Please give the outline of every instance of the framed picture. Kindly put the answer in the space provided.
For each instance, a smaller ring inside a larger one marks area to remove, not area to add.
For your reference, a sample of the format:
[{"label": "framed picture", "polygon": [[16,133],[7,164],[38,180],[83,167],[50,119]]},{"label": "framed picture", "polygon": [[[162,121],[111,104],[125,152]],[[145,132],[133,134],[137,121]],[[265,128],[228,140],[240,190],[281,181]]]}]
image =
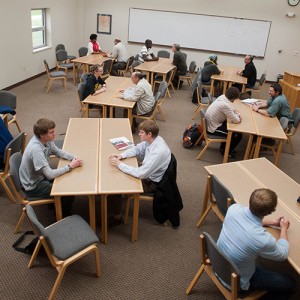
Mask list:
[{"label": "framed picture", "polygon": [[112,15],[104,14],[97,14],[97,33],[107,34],[111,34],[111,33]]}]

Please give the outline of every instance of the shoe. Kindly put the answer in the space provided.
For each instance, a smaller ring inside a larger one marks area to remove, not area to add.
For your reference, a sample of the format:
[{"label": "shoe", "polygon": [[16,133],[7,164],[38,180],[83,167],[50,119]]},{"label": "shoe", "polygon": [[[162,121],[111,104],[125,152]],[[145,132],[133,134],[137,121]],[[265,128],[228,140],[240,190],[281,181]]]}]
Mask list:
[{"label": "shoe", "polygon": [[[228,158],[234,158],[235,157],[235,153],[236,153],[234,149],[233,151],[232,151],[228,154]],[[226,152],[222,149],[220,149],[220,153],[224,156],[224,152]]]},{"label": "shoe", "polygon": [[116,226],[121,225],[123,221],[122,222],[122,217],[118,219],[117,219],[112,216],[108,218],[108,227]]}]

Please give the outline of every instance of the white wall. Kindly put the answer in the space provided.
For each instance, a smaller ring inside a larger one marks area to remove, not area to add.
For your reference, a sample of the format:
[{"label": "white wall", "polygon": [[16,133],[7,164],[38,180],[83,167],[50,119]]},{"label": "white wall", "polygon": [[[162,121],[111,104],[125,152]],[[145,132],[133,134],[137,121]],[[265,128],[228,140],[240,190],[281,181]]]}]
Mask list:
[{"label": "white wall", "polygon": [[[97,13],[112,14],[112,35],[98,34],[98,39],[103,49],[110,52],[115,37],[120,37],[125,43],[129,54],[135,54],[140,51],[141,45],[127,43],[129,7],[133,7],[206,14],[267,20],[272,21],[271,30],[265,58],[255,61],[258,71],[258,76],[267,69],[267,80],[276,80],[277,73],[282,73],[286,70],[293,72],[300,73],[300,45],[299,39],[300,17],[300,5],[294,8],[290,7],[285,0],[220,0],[216,1],[206,0],[153,0],[149,1],[135,0],[62,0],[58,1],[44,0],[12,0],[8,1],[1,1],[0,20],[0,63],[1,67],[0,78],[0,89],[10,86],[44,71],[43,59],[47,59],[51,67],[55,67],[55,46],[59,43],[64,43],[69,54],[77,55],[78,48],[87,45],[90,33],[96,32],[97,18]],[[30,10],[33,8],[49,8],[51,13],[51,20],[52,48],[38,53],[32,53]],[[188,55],[188,61],[196,60],[198,65],[202,65],[207,58],[208,52],[183,49]],[[220,64],[231,64],[243,66],[243,60],[240,56],[218,53]],[[196,38],[205,40],[205,36],[197,36],[197,28],[190,28]],[[296,12],[296,18],[288,18],[284,15],[288,12]],[[151,26],[151,24],[141,24],[141,30],[146,26]],[[298,56],[292,55],[295,51],[299,52]],[[282,54],[278,53],[278,49],[283,49]],[[155,51],[160,49],[154,46]]]}]

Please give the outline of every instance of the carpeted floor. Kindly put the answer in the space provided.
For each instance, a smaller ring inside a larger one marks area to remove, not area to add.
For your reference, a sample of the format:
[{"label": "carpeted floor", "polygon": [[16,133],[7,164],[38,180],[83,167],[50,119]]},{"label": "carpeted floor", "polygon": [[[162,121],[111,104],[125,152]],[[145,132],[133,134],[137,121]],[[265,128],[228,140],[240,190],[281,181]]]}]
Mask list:
[{"label": "carpeted floor", "polygon": [[[152,208],[150,203],[141,203],[139,220],[138,241],[134,243],[130,242],[131,234],[131,224],[117,226],[108,230],[109,245],[100,244],[102,275],[99,279],[94,276],[94,259],[91,255],[84,258],[69,267],[58,291],[57,299],[164,299],[224,299],[218,290],[205,274],[203,275],[196,286],[192,295],[186,297],[185,290],[196,272],[200,264],[199,235],[202,231],[207,231],[217,238],[221,228],[221,223],[214,213],[210,214],[200,229],[195,228],[198,219],[207,175],[204,166],[221,163],[222,158],[217,145],[208,149],[201,161],[195,161],[201,147],[185,150],[182,146],[182,133],[187,125],[193,123],[191,117],[196,107],[191,101],[191,93],[185,84],[182,89],[172,94],[172,98],[167,100],[163,108],[167,122],[158,121],[161,136],[165,139],[178,160],[178,183],[184,203],[184,208],[181,213],[181,226],[176,230],[156,224],[152,216]],[[33,269],[28,269],[29,256],[13,250],[11,246],[19,235],[14,235],[13,231],[21,212],[20,206],[9,201],[0,186],[0,218],[1,250],[0,271],[2,275],[0,289],[1,299],[47,299],[56,277],[56,271],[49,263],[46,257],[39,257]],[[69,79],[67,84],[68,92],[64,91],[60,82],[55,82],[47,95],[43,88],[47,77],[43,76],[11,90],[18,95],[18,118],[21,129],[28,133],[28,141],[32,136],[32,125],[38,118],[45,117],[55,120],[57,127],[57,137],[65,133],[69,117],[80,117],[76,88]],[[299,169],[300,138],[299,133],[294,139],[296,154],[291,156],[289,146],[285,144],[280,160],[280,168],[299,183],[300,176]],[[85,197],[75,199],[73,211],[88,219],[88,204]],[[276,263],[263,261],[272,268],[282,270],[289,273],[300,283],[299,276],[286,262]],[[44,225],[50,224],[54,218],[45,206],[36,210]],[[97,199],[97,234],[100,234],[100,203]],[[237,150],[237,160],[242,158],[245,139]],[[265,85],[261,97],[267,98],[268,85]],[[13,125],[11,129],[13,134],[18,133]],[[25,221],[23,230],[30,229]],[[300,291],[293,299],[299,299]],[[274,157],[265,156],[272,161]],[[139,138],[135,135],[136,143]]]}]

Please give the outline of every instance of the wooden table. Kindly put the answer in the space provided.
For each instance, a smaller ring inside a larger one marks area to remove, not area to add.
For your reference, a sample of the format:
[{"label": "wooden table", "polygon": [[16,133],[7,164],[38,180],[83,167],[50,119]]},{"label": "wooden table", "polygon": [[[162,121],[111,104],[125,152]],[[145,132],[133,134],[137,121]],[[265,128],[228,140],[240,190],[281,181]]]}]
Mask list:
[{"label": "wooden table", "polygon": [[[97,193],[98,171],[99,150],[100,130],[100,120],[95,118],[91,119],[71,118],[69,123],[64,142],[63,149],[83,159],[83,166],[75,169],[70,172],[55,179],[52,187],[51,196],[55,196],[57,220],[62,219],[61,203],[60,198],[62,196],[79,195],[88,195],[89,199],[89,208],[90,224],[93,229],[96,230],[95,216],[95,196]],[[61,167],[67,165],[69,161],[61,159],[57,167]]]},{"label": "wooden table", "polygon": [[74,86],[76,83],[76,63],[79,63],[83,65],[83,71],[85,72],[89,72],[89,66],[91,65],[98,64],[100,65],[105,61],[112,58],[102,56],[102,54],[98,53],[100,54],[92,54],[85,56],[76,58],[72,60],[73,64],[73,80]]},{"label": "wooden table", "polygon": [[112,119],[113,115],[113,107],[120,107],[128,110],[128,118],[132,125],[132,110],[136,102],[131,101],[127,101],[123,99],[118,98],[119,94],[120,96],[119,90],[124,90],[129,87],[134,86],[130,78],[122,77],[110,76],[105,80],[106,84],[106,91],[95,96],[89,95],[83,102],[86,106],[85,117],[89,117],[89,104],[97,105],[103,107],[103,116],[106,117],[107,115],[107,107],[110,107],[110,113],[109,115]]},{"label": "wooden table", "polygon": [[[137,240],[138,221],[139,209],[139,194],[143,192],[141,180],[128,175],[124,173],[109,163],[109,156],[113,153],[123,153],[117,150],[110,142],[109,139],[117,137],[124,136],[133,141],[129,119],[101,119],[71,118],[67,130],[63,148],[64,150],[77,155],[83,159],[83,166],[75,169],[68,173],[55,179],[52,187],[51,196],[55,197],[57,220],[62,220],[61,200],[61,196],[80,195],[88,195],[89,199],[89,206],[90,226],[96,231],[95,208],[95,195],[101,195],[101,210],[102,234],[101,238],[103,243],[107,243],[107,196],[113,194],[119,194],[134,195],[134,201],[132,236],[132,241]],[[126,159],[126,163],[132,166],[137,166],[137,158]],[[61,159],[59,163],[58,167],[68,164],[68,161]]]},{"label": "wooden table", "polygon": [[279,143],[276,155],[274,164],[278,166],[279,158],[283,145],[283,141],[287,139],[287,138],[283,130],[277,117],[272,118],[264,116],[252,110],[251,106],[243,103],[239,100],[235,100],[233,104],[234,108],[238,110],[241,114],[242,118],[242,122],[237,124],[232,123],[227,119],[227,128],[228,132],[225,151],[223,161],[224,164],[228,161],[228,157],[230,146],[231,139],[233,132],[247,133],[249,137],[244,159],[248,159],[253,138],[254,135],[257,135],[256,145],[253,158],[258,158],[261,144],[263,137],[269,138],[278,139]]},{"label": "wooden table", "polygon": [[[109,139],[124,136],[133,141],[131,130],[131,127],[128,119],[100,119],[100,135],[99,160],[98,194],[101,194],[101,223],[102,233],[101,238],[103,243],[107,244],[108,239],[107,236],[107,196],[113,194],[119,194],[134,195],[133,223],[132,232],[132,241],[137,240],[138,218],[139,212],[139,194],[143,192],[143,188],[140,180],[124,173],[114,166],[110,164],[108,159],[111,153],[122,153],[122,151],[118,151],[109,141]],[[126,159],[125,163],[132,166],[137,167],[137,158],[132,158]]]},{"label": "wooden table", "polygon": [[247,83],[247,78],[237,74],[238,73],[236,72],[241,70],[241,68],[235,66],[231,66],[221,65],[222,66],[218,66],[221,71],[222,69],[222,73],[219,75],[212,75],[211,78],[211,83],[210,92],[213,96],[214,94],[214,80],[222,81],[223,83],[223,94],[225,94],[227,89],[228,88],[232,86],[232,83],[237,83],[242,85],[242,92],[246,91],[245,90],[245,86]]},{"label": "wooden table", "polygon": [[169,72],[175,67],[172,63],[172,59],[164,58],[159,58],[159,60],[157,61],[147,61],[135,67],[135,70],[141,72],[145,72],[147,75],[147,79],[153,88],[155,87],[153,86],[154,80],[154,74],[158,74],[156,73],[162,74],[164,82],[168,73]]},{"label": "wooden table", "polygon": [[[300,204],[296,202],[300,194],[300,185],[275,166],[265,158],[256,159],[204,167],[210,175],[215,175],[220,181],[232,194],[236,202],[244,206],[248,206],[251,193],[258,188],[268,188],[276,192],[278,196],[278,203],[275,213],[274,211],[269,217],[275,219],[282,216],[286,217],[291,223],[288,232],[290,247],[288,256],[288,260],[297,272],[300,274],[300,245],[299,241],[300,231]],[[279,231],[271,228],[267,228],[277,239],[279,235]],[[208,198],[205,198],[203,209],[207,207]]]}]

